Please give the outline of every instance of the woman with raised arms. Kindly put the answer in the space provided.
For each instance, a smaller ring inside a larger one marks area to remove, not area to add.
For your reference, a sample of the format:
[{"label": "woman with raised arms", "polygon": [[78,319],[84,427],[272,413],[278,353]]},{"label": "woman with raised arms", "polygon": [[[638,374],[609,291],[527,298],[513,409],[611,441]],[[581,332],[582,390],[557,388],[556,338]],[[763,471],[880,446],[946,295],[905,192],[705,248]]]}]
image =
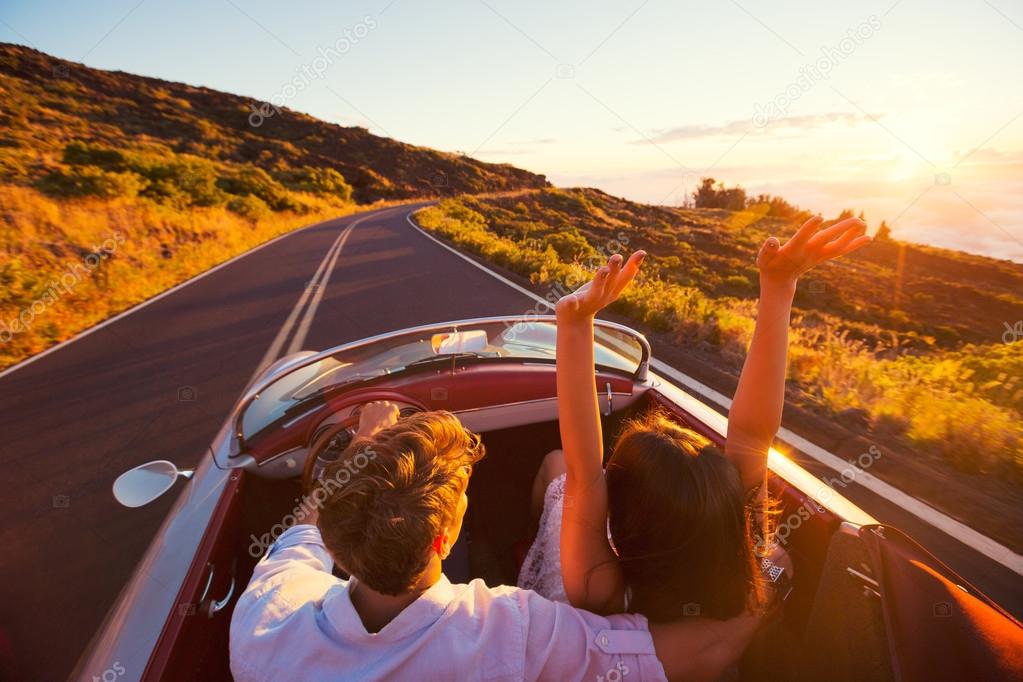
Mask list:
[{"label": "woman with raised arms", "polygon": [[540,515],[540,528],[519,575],[519,585],[600,614],[638,612],[653,622],[667,622],[689,614],[727,620],[762,600],[761,568],[790,567],[784,552],[756,541],[764,508],[768,451],[782,419],[791,305],[799,276],[818,264],[847,254],[869,243],[862,220],[848,219],[823,229],[820,216],[809,219],[784,246],[772,236],[759,251],[760,297],[756,327],[731,408],[724,452],[713,446],[705,437],[678,424],[664,413],[653,412],[626,424],[616,440],[606,470],[601,466],[604,447],[594,375],[594,318],[598,312],[616,300],[637,274],[646,254],[640,250],[626,260],[616,254],[586,285],[557,302],[557,386],[562,450],[547,455],[534,483],[534,511]]}]

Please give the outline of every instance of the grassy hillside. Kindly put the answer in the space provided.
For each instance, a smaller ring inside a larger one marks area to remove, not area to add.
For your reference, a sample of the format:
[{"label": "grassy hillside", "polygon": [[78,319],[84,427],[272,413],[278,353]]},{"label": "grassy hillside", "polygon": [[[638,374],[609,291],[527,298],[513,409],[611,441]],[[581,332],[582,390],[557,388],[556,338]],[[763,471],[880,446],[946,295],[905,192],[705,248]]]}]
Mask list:
[{"label": "grassy hillside", "polygon": [[[1023,476],[1023,362],[1019,343],[1003,344],[1004,321],[1023,319],[1023,265],[886,240],[880,240],[847,259],[820,267],[799,283],[789,372],[793,401],[827,416],[862,427],[878,442],[901,443],[967,471],[1019,482]],[[523,275],[556,296],[579,284],[587,269],[620,248],[650,251],[642,278],[620,301],[616,311],[737,375],[754,327],[756,287],[755,253],[767,235],[790,236],[798,224],[767,216],[756,206],[742,211],[658,207],[636,204],[590,189],[550,189],[513,198],[459,197],[417,214],[420,224],[462,247]]]},{"label": "grassy hillside", "polygon": [[[359,204],[388,199],[499,191],[546,186],[546,178],[511,166],[492,164],[378,137],[359,127],[341,127],[284,108],[267,118],[252,117],[263,110],[263,102],[209,89],[122,73],[93,69],[19,46],[0,44],[0,91],[4,104],[0,112],[0,181],[24,185],[35,184],[59,194],[61,187],[85,191],[99,184],[122,196],[134,192],[163,201],[188,201],[199,206],[220,202],[224,195],[255,196],[274,207],[303,203],[289,193],[332,194],[337,174],[352,188],[352,196]],[[128,155],[127,160],[104,153],[109,147]],[[79,147],[69,154],[68,144],[85,142],[85,152]]]},{"label": "grassy hillside", "polygon": [[122,73],[92,69],[19,46],[0,44],[0,307],[0,367],[11,365],[151,296],[286,231],[373,204],[412,198],[545,187],[545,178],[513,167],[486,163],[378,137],[361,128],[336,126],[283,108],[267,118],[253,117],[253,112],[267,112],[258,101],[226,93]]}]

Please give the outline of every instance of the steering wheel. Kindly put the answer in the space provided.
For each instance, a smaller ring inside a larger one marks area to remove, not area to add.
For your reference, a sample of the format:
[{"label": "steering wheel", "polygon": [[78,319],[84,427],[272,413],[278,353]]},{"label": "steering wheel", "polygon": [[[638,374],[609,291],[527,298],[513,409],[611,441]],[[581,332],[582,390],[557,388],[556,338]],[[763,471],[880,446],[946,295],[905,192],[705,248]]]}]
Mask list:
[{"label": "steering wheel", "polygon": [[302,480],[302,490],[306,495],[312,492],[314,482],[320,478],[328,465],[339,458],[355,438],[356,433],[359,422],[359,414],[354,414],[327,428],[314,439],[309,449],[309,453],[305,461]]},{"label": "steering wheel", "polygon": [[[309,448],[303,469],[302,488],[304,493],[308,494],[312,491],[313,485],[322,475],[327,466],[338,459],[355,439],[360,419],[362,407],[375,400],[368,400],[361,403],[351,410],[348,416],[322,430],[314,438]],[[425,410],[425,408],[409,401],[405,398],[396,399],[391,395],[377,399],[399,403],[399,419]]]}]

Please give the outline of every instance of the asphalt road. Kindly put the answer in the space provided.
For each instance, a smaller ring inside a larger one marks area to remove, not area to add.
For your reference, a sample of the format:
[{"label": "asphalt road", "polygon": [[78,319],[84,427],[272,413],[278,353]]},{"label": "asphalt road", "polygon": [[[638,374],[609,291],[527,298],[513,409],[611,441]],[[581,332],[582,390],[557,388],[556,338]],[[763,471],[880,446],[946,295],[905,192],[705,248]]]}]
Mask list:
[{"label": "asphalt road", "polygon": [[[183,467],[194,466],[262,360],[339,234],[358,219],[337,260],[301,347],[317,350],[398,328],[467,317],[525,313],[535,303],[412,229],[406,221],[407,206],[325,222],[289,235],[0,378],[0,465],[5,485],[0,504],[2,555],[0,559],[0,653],[7,644],[18,663],[18,680],[57,680],[65,678],[106,614],[172,504],[173,494],[135,511],[118,507],[110,492],[112,481],[124,470],[153,459],[168,459]],[[895,506],[853,491],[846,494],[879,519],[905,529],[934,551],[973,582],[1020,615],[1019,577],[949,539],[936,536]]]}]

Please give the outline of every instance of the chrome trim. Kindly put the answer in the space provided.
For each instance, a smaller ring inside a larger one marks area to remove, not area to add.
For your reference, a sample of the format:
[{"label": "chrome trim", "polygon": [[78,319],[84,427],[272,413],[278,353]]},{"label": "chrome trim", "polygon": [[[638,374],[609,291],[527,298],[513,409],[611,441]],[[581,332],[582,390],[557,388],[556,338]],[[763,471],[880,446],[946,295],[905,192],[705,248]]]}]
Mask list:
[{"label": "chrome trim", "polygon": [[207,597],[212,584],[215,572],[215,565],[208,562],[209,574],[205,587],[201,596],[198,601],[200,607],[208,618],[213,618],[214,615],[225,608],[233,597],[236,587],[236,559],[232,559],[231,568],[231,582],[227,593],[222,600],[210,599],[207,606]]},{"label": "chrome trim", "polygon": [[257,467],[260,468],[273,463],[286,455],[292,454],[308,449],[303,446],[297,446],[274,455],[266,459],[261,462],[257,462]]},{"label": "chrome trim", "polygon": [[838,531],[853,537],[859,537],[861,525],[847,520],[843,520],[839,527]]},{"label": "chrome trim", "polygon": [[847,567],[846,570],[851,576],[855,577],[874,588],[880,588],[879,582],[865,574],[850,567]]}]

